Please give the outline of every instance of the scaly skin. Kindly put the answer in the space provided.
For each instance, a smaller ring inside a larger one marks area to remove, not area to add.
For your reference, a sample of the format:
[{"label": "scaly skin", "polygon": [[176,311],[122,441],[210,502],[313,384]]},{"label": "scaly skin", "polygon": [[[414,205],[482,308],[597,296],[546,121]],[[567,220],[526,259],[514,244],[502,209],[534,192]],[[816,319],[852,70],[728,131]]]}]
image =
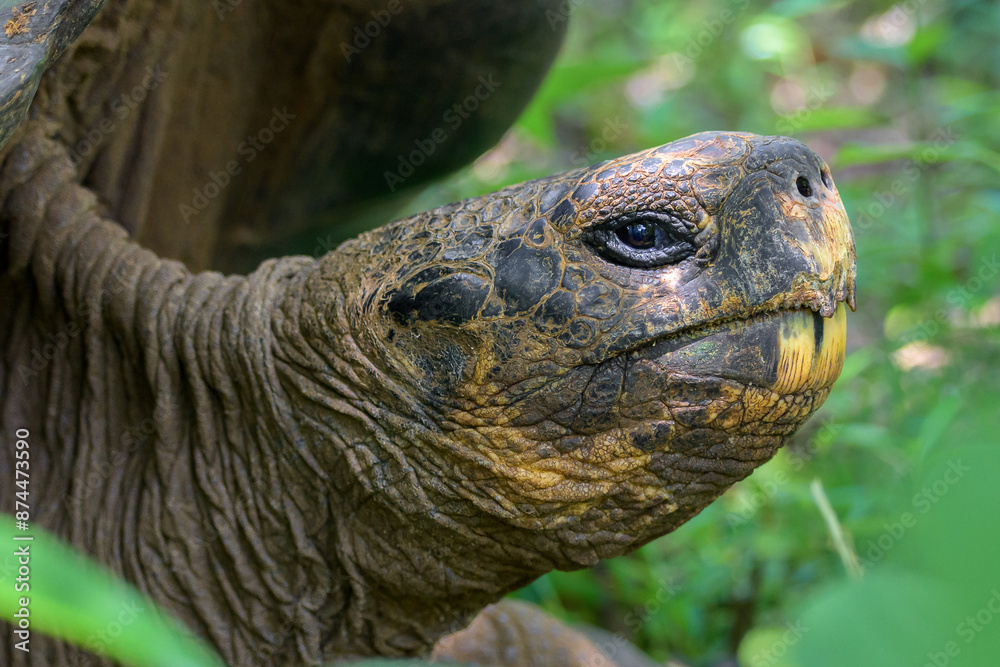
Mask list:
[{"label": "scaly skin", "polygon": [[[823,161],[796,140],[745,134],[702,134],[655,149],[453,204],[369,232],[319,259],[291,257],[268,261],[248,277],[193,273],[130,242],[121,226],[98,216],[93,195],[76,183],[64,146],[30,136],[11,150],[0,172],[0,200],[11,237],[0,291],[22,295],[0,327],[3,422],[0,475],[13,470],[12,429],[30,429],[38,520],[139,586],[213,643],[231,665],[289,664],[363,655],[424,656],[439,637],[464,626],[481,608],[552,568],[574,569],[625,553],[677,527],[768,458],[824,400],[843,360],[843,301],[853,302],[855,249],[846,216]],[[661,268],[633,268],[609,261],[598,231],[636,214],[659,215],[687,229],[695,254]],[[10,664],[66,664],[76,650],[51,642],[26,656],[6,647]],[[795,191],[799,175],[811,182],[810,197]],[[51,341],[59,354],[35,356]]]}]

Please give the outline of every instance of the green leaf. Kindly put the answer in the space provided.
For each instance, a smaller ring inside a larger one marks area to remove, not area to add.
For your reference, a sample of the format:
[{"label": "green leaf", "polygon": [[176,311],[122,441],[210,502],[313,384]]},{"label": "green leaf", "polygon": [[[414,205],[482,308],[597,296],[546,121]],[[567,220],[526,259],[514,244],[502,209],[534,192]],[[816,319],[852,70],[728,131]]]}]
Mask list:
[{"label": "green leaf", "polygon": [[783,115],[775,121],[775,127],[779,133],[785,134],[865,127],[872,127],[884,124],[887,120],[885,116],[870,109],[862,107],[826,107],[809,110],[808,109]]},{"label": "green leaf", "polygon": [[921,423],[917,438],[920,445],[921,454],[925,457],[944,436],[956,419],[960,410],[967,405],[965,398],[956,392],[944,397],[934,406]]},{"label": "green leaf", "polygon": [[843,582],[813,596],[805,613],[795,620],[802,639],[789,645],[795,664],[817,667],[838,667],[850,665],[874,665],[885,666],[922,665],[927,652],[944,645],[949,637],[948,630],[962,617],[957,614],[947,588],[934,579],[882,564],[879,570],[869,573],[859,582]]},{"label": "green leaf", "polygon": [[938,51],[949,35],[946,28],[943,24],[931,24],[920,29],[906,47],[906,57],[910,66],[919,66],[931,59]]},{"label": "green leaf", "polygon": [[595,60],[577,64],[560,66],[553,68],[528,107],[519,119],[516,126],[547,147],[555,144],[555,131],[553,121],[553,112],[555,108],[565,105],[567,101],[595,88],[621,81],[631,74],[648,65],[648,60],[629,60],[608,62]]},{"label": "green leaf", "polygon": [[861,348],[848,355],[845,360],[838,381],[843,384],[855,377],[871,366],[877,361],[875,352],[870,349],[866,348]]},{"label": "green leaf", "polygon": [[797,667],[800,663],[793,660],[788,651],[789,640],[794,639],[797,629],[793,624],[787,627],[766,626],[754,628],[748,632],[741,642],[738,651],[739,665],[768,665],[772,667]]},{"label": "green leaf", "polygon": [[[0,542],[11,546],[3,548],[6,553],[26,550],[27,556],[17,556],[15,565],[0,571],[0,616],[12,624],[16,631],[25,626],[32,640],[40,633],[51,635],[128,665],[147,667],[174,667],[181,665],[195,667],[223,665],[222,661],[167,614],[133,588],[61,542],[58,538],[33,525],[28,531],[17,531],[13,516],[0,513]],[[14,643],[22,640],[15,634]]]}]

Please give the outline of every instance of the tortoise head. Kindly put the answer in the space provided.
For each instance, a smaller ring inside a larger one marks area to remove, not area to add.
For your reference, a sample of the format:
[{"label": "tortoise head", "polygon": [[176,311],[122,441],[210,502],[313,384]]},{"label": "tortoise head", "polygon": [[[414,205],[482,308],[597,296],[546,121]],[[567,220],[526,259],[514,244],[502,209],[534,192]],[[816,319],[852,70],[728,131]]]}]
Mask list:
[{"label": "tortoise head", "polygon": [[646,151],[438,209],[367,234],[340,249],[356,257],[348,315],[357,344],[397,390],[384,392],[383,404],[399,401],[400,386],[438,433],[422,454],[459,477],[445,484],[503,522],[546,535],[539,546],[560,566],[582,565],[629,550],[678,526],[774,454],[783,441],[822,404],[842,366],[845,341],[845,301],[853,308],[855,259],[852,231],[826,164],[803,144],[789,138],[733,133],[704,133]]}]

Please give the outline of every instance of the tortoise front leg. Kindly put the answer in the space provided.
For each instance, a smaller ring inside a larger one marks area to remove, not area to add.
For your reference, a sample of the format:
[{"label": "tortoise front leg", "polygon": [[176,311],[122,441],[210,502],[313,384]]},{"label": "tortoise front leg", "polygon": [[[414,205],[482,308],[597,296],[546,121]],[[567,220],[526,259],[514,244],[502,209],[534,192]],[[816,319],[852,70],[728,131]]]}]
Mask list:
[{"label": "tortoise front leg", "polygon": [[[654,663],[622,635],[607,634],[603,639],[596,639],[551,617],[532,605],[514,600],[504,600],[484,609],[466,629],[443,638],[436,644],[432,656],[432,661],[447,664],[466,664],[487,667],[654,667]],[[674,661],[669,664],[680,666],[679,662]]]}]

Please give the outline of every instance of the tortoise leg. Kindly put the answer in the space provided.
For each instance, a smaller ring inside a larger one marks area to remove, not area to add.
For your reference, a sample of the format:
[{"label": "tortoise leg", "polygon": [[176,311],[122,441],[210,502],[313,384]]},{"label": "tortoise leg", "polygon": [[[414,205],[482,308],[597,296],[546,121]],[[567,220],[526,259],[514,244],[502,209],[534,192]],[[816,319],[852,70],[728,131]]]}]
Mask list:
[{"label": "tortoise leg", "polygon": [[623,637],[613,636],[602,642],[600,647],[587,635],[549,616],[535,606],[517,601],[505,599],[484,609],[466,629],[444,637],[435,645],[431,660],[446,664],[455,663],[488,667],[654,667],[654,663]]}]

